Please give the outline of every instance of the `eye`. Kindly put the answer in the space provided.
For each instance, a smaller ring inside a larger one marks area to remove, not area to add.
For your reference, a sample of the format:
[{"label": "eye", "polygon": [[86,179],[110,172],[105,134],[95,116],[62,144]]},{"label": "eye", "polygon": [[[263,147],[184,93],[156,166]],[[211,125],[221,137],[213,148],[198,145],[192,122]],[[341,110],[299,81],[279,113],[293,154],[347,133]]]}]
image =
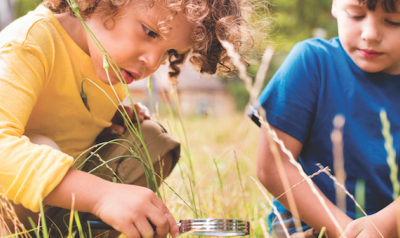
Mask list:
[{"label": "eye", "polygon": [[400,22],[395,22],[387,20],[384,20],[391,25],[396,26],[400,26]]},{"label": "eye", "polygon": [[348,17],[352,18],[356,20],[360,20],[360,19],[364,18],[364,15],[354,15],[348,14]]},{"label": "eye", "polygon": [[158,34],[147,27],[143,25],[142,26],[142,27],[145,32],[149,37],[154,38],[158,37],[159,36]]},{"label": "eye", "polygon": [[170,54],[174,54],[176,51],[172,49],[171,49],[167,51],[169,55]]}]

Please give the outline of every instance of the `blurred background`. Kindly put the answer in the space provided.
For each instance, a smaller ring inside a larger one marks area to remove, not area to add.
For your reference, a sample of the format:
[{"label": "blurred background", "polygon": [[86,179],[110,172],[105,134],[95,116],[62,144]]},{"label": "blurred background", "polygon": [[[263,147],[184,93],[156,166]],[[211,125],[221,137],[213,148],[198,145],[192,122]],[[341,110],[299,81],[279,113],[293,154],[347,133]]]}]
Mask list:
[{"label": "blurred background", "polygon": [[[272,0],[268,1],[257,1],[256,4],[268,7],[259,9],[257,13],[262,16],[265,16],[265,20],[269,22],[267,28],[261,29],[267,32],[267,39],[262,39],[261,47],[259,47],[259,52],[254,52],[253,57],[257,63],[261,57],[263,49],[268,44],[273,44],[275,52],[270,65],[264,84],[265,85],[273,75],[295,43],[311,37],[319,37],[328,39],[337,35],[336,21],[331,15],[330,11],[331,7],[331,0]],[[228,78],[219,78],[216,76],[199,76],[189,65],[185,65],[186,69],[178,79],[179,83],[177,89],[181,97],[182,109],[184,113],[190,115],[221,114],[237,112],[242,112],[248,101],[249,95],[245,88],[244,84],[238,77]],[[34,9],[42,1],[38,0],[0,0],[0,30],[7,26],[12,20],[24,15],[29,11]],[[147,88],[147,82],[143,81],[131,85],[132,97],[150,107],[150,101]],[[154,76],[154,91],[153,96],[158,97],[162,96],[160,90],[169,90],[169,81],[163,76],[167,70],[166,67],[161,67],[158,79]],[[254,78],[259,66],[256,62],[248,68],[249,74]]]}]

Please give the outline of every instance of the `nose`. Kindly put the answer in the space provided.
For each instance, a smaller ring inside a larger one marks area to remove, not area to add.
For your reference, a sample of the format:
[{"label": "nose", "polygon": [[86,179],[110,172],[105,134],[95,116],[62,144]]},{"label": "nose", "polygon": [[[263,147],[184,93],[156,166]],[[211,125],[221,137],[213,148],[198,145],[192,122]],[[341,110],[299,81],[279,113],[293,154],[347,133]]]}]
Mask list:
[{"label": "nose", "polygon": [[139,60],[145,64],[147,69],[149,70],[153,70],[153,71],[157,70],[160,65],[166,60],[168,53],[167,55],[167,51],[154,48],[153,49],[149,49],[144,52],[139,56]]},{"label": "nose", "polygon": [[362,39],[368,42],[380,42],[382,38],[380,28],[378,24],[379,24],[379,21],[371,17],[367,19],[366,20],[363,25],[361,37],[362,37]]}]

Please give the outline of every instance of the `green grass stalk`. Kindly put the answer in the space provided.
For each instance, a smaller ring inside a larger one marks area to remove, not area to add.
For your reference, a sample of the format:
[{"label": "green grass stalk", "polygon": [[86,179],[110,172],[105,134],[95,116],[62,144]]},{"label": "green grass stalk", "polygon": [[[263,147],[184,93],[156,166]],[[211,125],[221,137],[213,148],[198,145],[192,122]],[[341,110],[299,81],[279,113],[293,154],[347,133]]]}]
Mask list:
[{"label": "green grass stalk", "polygon": [[[92,40],[103,55],[103,68],[105,69],[108,79],[113,90],[119,101],[119,98],[114,88],[111,83],[109,76],[108,69],[110,65],[116,74],[118,78],[122,84],[128,96],[129,94],[129,90],[118,66],[112,58],[101,44],[100,42],[83,20],[80,14],[79,10],[79,6],[75,0],[67,0],[72,9],[79,20],[80,20],[89,36],[90,36]],[[158,188],[154,174],[154,169],[148,152],[146,147],[143,142],[143,137],[138,116],[134,106],[133,107],[133,102],[130,96],[129,97],[130,101],[137,120],[139,131],[140,136],[139,137],[141,141],[145,150],[149,163],[152,168],[153,173],[152,174],[152,186],[156,192],[159,197],[161,196],[159,192]],[[125,114],[121,113],[125,121],[128,125],[128,129],[131,133],[132,127],[133,129],[133,124],[129,117],[128,119],[123,115],[128,115],[123,107],[123,109]],[[109,58],[113,64],[109,64],[108,59]],[[115,107],[118,109],[118,106]]]},{"label": "green grass stalk", "polygon": [[78,211],[75,211],[74,214],[74,216],[77,227],[79,235],[80,238],[85,238],[82,227],[78,213]]},{"label": "green grass stalk", "polygon": [[28,217],[29,222],[33,229],[33,230],[35,233],[37,237],[37,238],[41,238],[39,230],[36,226],[34,222],[31,217]]},{"label": "green grass stalk", "polygon": [[323,238],[323,237],[326,232],[326,227],[322,227],[322,228],[318,236],[318,238]]},{"label": "green grass stalk", "polygon": [[386,111],[382,109],[380,112],[380,117],[382,125],[382,134],[384,138],[385,142],[384,146],[388,155],[387,158],[387,162],[389,166],[390,170],[390,177],[393,188],[393,200],[397,199],[399,195],[400,185],[398,179],[398,166],[396,162],[396,152],[393,147],[393,138],[390,131],[390,123],[387,117],[387,115]]},{"label": "green grass stalk", "polygon": [[[40,208],[41,224],[42,222],[43,237],[45,238],[49,238],[49,236],[47,228],[45,213],[44,214],[43,206],[42,202],[39,203]],[[42,200],[42,199],[40,196],[40,200],[41,202]]]},{"label": "green grass stalk", "polygon": [[[176,107],[176,109],[178,117],[184,137],[185,141],[186,147],[184,147],[187,153],[186,154],[188,159],[190,171],[191,173],[191,185],[190,185],[192,197],[192,202],[194,207],[196,211],[196,218],[198,218],[196,200],[196,198],[194,190],[196,187],[195,175],[191,156],[190,149],[184,124],[182,118],[182,116],[179,104],[179,98],[176,89],[176,87],[174,87],[174,92],[173,94]],[[201,204],[200,200],[200,196],[197,196],[198,202],[198,204]],[[202,216],[202,213],[200,209],[200,216]]]},{"label": "green grass stalk", "polygon": [[356,205],[356,218],[360,218],[360,217],[364,216],[362,210],[365,209],[365,197],[366,199],[365,190],[365,180],[361,178],[358,178],[356,182],[355,191],[355,199],[359,204],[362,209],[359,209]]}]

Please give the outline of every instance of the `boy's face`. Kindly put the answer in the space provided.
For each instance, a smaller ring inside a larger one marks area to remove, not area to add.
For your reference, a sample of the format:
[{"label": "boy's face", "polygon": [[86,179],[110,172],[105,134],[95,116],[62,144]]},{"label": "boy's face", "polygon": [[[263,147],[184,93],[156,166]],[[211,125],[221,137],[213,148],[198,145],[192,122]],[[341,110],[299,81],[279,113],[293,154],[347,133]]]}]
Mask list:
[{"label": "boy's face", "polygon": [[[167,17],[171,16],[171,12],[165,7],[165,1],[156,1],[152,8],[148,8],[137,4],[137,1],[132,1],[126,6],[124,11],[115,20],[115,26],[112,30],[108,30],[103,27],[103,21],[95,14],[90,17],[86,22],[89,27],[119,67],[127,83],[147,77],[154,73],[162,63],[166,61],[168,56],[168,51],[174,50],[181,54],[187,52],[191,49],[193,28],[192,24],[188,22],[183,13],[180,12],[168,23],[171,28],[167,34],[161,36],[161,32],[157,31],[157,24],[160,20],[165,21]],[[86,52],[91,56],[97,75],[104,83],[109,84],[106,74],[103,68],[103,56],[88,36]],[[120,82],[110,66],[109,70],[111,82],[113,84]]]},{"label": "boy's face", "polygon": [[379,3],[373,12],[364,5],[360,5],[358,0],[333,0],[332,12],[333,16],[337,18],[338,23],[339,39],[344,49],[358,67],[367,72],[383,72],[395,75],[400,74],[400,8],[398,4],[397,11],[390,13],[385,11]]}]

